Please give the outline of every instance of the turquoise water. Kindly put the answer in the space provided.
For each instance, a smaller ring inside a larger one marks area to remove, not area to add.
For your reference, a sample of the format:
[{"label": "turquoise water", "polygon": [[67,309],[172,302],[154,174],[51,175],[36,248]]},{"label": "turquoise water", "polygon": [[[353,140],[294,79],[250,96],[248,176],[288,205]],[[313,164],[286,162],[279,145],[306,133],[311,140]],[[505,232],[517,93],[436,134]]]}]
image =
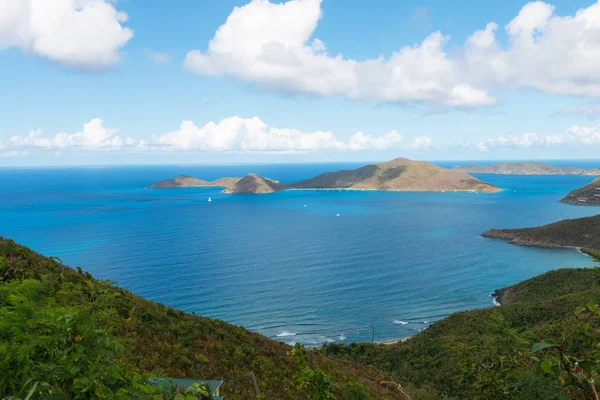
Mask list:
[{"label": "turquoise water", "polygon": [[315,344],[335,340],[356,341],[371,340],[370,324],[375,330],[375,341],[410,336],[454,311],[492,306],[491,291],[556,268],[592,266],[592,260],[572,250],[519,247],[480,237],[481,232],[493,227],[524,227],[598,213],[598,208],[570,206],[556,202],[569,191],[590,182],[593,177],[567,176],[532,177],[484,175],[478,177],[506,189],[499,194],[332,191],[288,191],[265,196],[225,195],[212,188],[149,190],[144,187],[156,181],[184,173],[206,179],[256,172],[288,183],[330,170],[353,167],[357,164],[315,165],[175,166],[82,168],[0,169],[0,233],[49,256],[57,256],[72,267],[78,265],[100,278],[108,278],[142,296],[200,315],[223,319],[283,341]]}]

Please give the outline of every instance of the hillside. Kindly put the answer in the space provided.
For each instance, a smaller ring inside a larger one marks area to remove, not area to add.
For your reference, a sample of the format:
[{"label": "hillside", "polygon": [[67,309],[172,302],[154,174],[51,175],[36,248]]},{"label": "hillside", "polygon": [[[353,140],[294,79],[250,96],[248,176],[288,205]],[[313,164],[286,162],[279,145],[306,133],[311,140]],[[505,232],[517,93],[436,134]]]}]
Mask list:
[{"label": "hillside", "polygon": [[423,161],[414,161],[403,158],[399,158],[388,162],[369,165],[353,170],[346,170],[325,173],[310,179],[288,185],[289,188],[298,189],[320,189],[343,188],[379,190],[424,191],[473,191],[496,192],[500,189],[461,172],[448,170]]},{"label": "hillside", "polygon": [[[405,399],[399,391],[379,383],[390,377],[367,366],[306,352],[306,368],[290,355],[291,347],[225,322],[193,315],[144,299],[104,281],[94,279],[90,274],[73,270],[52,259],[40,255],[9,240],[0,238],[0,399],[34,385],[29,378],[35,376],[51,385],[58,376],[66,376],[55,383],[72,395],[86,385],[91,385],[108,397],[109,390],[134,378],[136,371],[175,378],[199,378],[225,380],[221,393],[229,399],[255,399],[251,372],[255,373],[260,392],[266,399],[306,399],[316,383],[324,384],[322,370],[331,383],[333,393],[341,399],[357,393],[363,396],[356,399],[375,398]],[[51,357],[62,353],[75,355],[73,361]],[[90,391],[78,398],[96,398]],[[105,369],[99,370],[101,363],[115,363]],[[87,374],[97,376],[98,381],[91,381]],[[136,398],[127,394],[113,398]],[[172,291],[179,284],[174,279]],[[299,384],[297,376],[303,373]],[[198,285],[207,284],[200,279]]]},{"label": "hillside", "polygon": [[[564,354],[583,363],[589,349],[597,343],[600,336],[597,329],[600,325],[594,304],[590,305],[593,313],[585,310],[576,316],[574,311],[591,300],[597,302],[600,298],[600,268],[587,269],[565,269],[553,271],[501,290],[512,292],[511,296],[502,306],[456,313],[435,323],[431,327],[403,342],[391,345],[361,343],[348,345],[338,344],[327,345],[321,352],[325,354],[370,365],[393,374],[398,381],[409,381],[418,386],[438,390],[440,398],[473,399],[560,399],[582,399],[595,398],[587,381],[570,380],[572,375],[587,375],[580,369],[570,374],[561,370],[562,366],[556,350],[550,347],[546,350],[534,343],[559,343]],[[581,332],[572,330],[577,320],[586,321],[581,323]],[[569,361],[565,364],[570,369],[576,367]],[[598,362],[593,362],[594,368],[598,368]]]},{"label": "hillside", "polygon": [[596,252],[600,252],[600,215],[596,216],[565,220],[539,227],[532,228],[510,229],[493,229],[482,234],[482,236],[492,238],[506,239],[512,244],[548,247],[562,247],[581,248],[588,251]]},{"label": "hillside", "polygon": [[597,178],[589,184],[581,188],[575,190],[571,192],[564,198],[560,201],[565,203],[577,205],[600,205],[600,178]]},{"label": "hillside", "polygon": [[579,175],[600,176],[600,169],[596,168],[592,169],[583,169],[570,166],[564,167],[558,167],[547,163],[537,162],[507,162],[487,165],[479,165],[473,164],[462,166],[456,166],[451,169],[456,171],[460,171],[471,174],[491,174],[514,175]]},{"label": "hillside", "polygon": [[231,194],[266,194],[285,190],[285,185],[277,181],[259,176],[252,173],[247,175],[235,183],[224,190],[224,193]]},{"label": "hillside", "polygon": [[216,180],[211,182],[184,175],[181,175],[174,178],[157,182],[149,186],[150,188],[155,189],[174,188],[197,187],[228,187],[233,185],[241,178],[231,178],[227,177]]}]

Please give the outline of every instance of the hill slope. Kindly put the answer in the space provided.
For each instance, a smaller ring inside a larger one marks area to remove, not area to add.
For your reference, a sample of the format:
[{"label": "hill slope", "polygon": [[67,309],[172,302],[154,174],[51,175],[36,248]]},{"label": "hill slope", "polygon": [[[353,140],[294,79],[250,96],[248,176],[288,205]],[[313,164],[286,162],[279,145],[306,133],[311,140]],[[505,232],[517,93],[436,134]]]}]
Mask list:
[{"label": "hill slope", "polygon": [[[348,345],[338,344],[328,345],[321,351],[325,354],[364,363],[389,372],[400,381],[409,381],[418,386],[438,390],[440,398],[479,399],[513,398],[518,399],[556,399],[561,398],[586,399],[593,395],[585,382],[579,387],[569,387],[560,383],[553,375],[542,372],[531,357],[548,357],[544,352],[532,353],[532,342],[560,343],[564,335],[570,333],[577,318],[573,312],[581,305],[600,299],[600,268],[587,269],[563,269],[553,271],[501,290],[511,291],[512,295],[502,306],[455,313],[435,323],[431,327],[403,342],[391,345],[361,343]],[[577,356],[582,356],[587,353],[588,345],[576,335],[565,343],[565,350]],[[589,321],[592,327],[591,337],[598,341],[599,335],[597,329],[600,324],[596,318]]]},{"label": "hill slope", "polygon": [[451,169],[468,173],[491,174],[516,175],[581,175],[600,176],[600,169],[582,169],[569,166],[565,167],[558,167],[550,164],[539,162],[508,162],[486,165],[476,165],[474,164],[462,166],[456,166]]},{"label": "hill slope", "polygon": [[[95,318],[110,338],[122,341],[129,349],[118,354],[118,363],[125,363],[127,369],[176,378],[192,378],[221,379],[225,381],[221,392],[231,399],[255,399],[251,371],[255,374],[260,391],[267,399],[307,399],[306,391],[294,384],[293,378],[302,368],[287,354],[292,347],[222,321],[192,315],[139,297],[103,281],[97,280],[87,273],[75,271],[14,242],[0,238],[0,311],[13,299],[6,295],[8,289],[21,293],[29,293],[34,286],[36,298],[44,297],[47,303],[71,308],[70,314]],[[371,367],[315,354],[309,351],[306,356],[309,366],[322,369],[330,379],[335,393],[340,398],[347,398],[349,391],[363,386],[369,398],[404,399],[403,394],[379,383],[389,377]],[[12,347],[5,347],[3,340],[11,335],[7,330],[13,320],[3,319],[0,313],[0,372],[4,372],[3,378],[11,379],[10,371],[17,363],[9,360],[21,359],[27,354],[11,354]],[[0,385],[0,397],[11,395],[6,386]],[[37,328],[38,321],[32,319],[27,324],[29,330]],[[85,335],[74,339],[84,345],[89,338]],[[40,344],[34,336],[31,347],[32,351]],[[178,283],[175,279],[172,287],[175,291]],[[199,278],[199,285],[208,284]],[[51,357],[42,353],[39,357]]]},{"label": "hill slope", "polygon": [[277,181],[259,176],[252,173],[247,175],[235,183],[224,190],[224,193],[233,194],[265,194],[285,190],[285,185]]},{"label": "hill slope", "polygon": [[600,178],[593,181],[589,184],[581,188],[575,190],[571,192],[564,198],[560,201],[565,203],[577,205],[600,205]]},{"label": "hill slope", "polygon": [[289,188],[302,189],[318,189],[341,188],[383,190],[424,191],[472,191],[495,192],[501,190],[493,186],[461,172],[448,170],[423,161],[414,161],[403,158],[399,158],[388,162],[365,166],[354,170],[347,170],[325,173],[310,179],[288,185]]},{"label": "hill slope", "polygon": [[482,234],[484,237],[504,239],[510,240],[510,244],[515,244],[548,247],[573,247],[596,252],[600,252],[600,215],[596,216],[565,220],[539,227],[532,228],[510,229],[493,229]]}]

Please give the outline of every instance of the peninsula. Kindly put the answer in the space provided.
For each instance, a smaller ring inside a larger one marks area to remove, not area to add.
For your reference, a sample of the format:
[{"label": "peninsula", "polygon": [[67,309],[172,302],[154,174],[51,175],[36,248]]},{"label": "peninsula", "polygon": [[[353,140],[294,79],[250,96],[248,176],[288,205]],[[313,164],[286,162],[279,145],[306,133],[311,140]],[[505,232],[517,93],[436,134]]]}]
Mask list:
[{"label": "peninsula", "polygon": [[583,169],[570,166],[564,167],[558,167],[547,163],[537,162],[506,162],[487,165],[477,165],[473,164],[462,166],[453,166],[453,170],[467,173],[486,174],[515,175],[577,175],[600,176],[600,168],[588,169]]},{"label": "peninsula", "polygon": [[224,193],[231,194],[266,194],[285,190],[285,185],[278,181],[269,178],[265,178],[253,173],[251,173],[229,186],[224,191]]},{"label": "peninsula", "polygon": [[479,180],[463,172],[445,169],[423,161],[415,161],[404,158],[398,158],[388,162],[369,165],[356,169],[325,173],[310,179],[288,185],[287,187],[293,189],[335,189],[339,188],[352,189],[385,190],[412,191],[468,191],[499,192],[499,188]]},{"label": "peninsula", "polygon": [[512,229],[492,229],[482,234],[482,236],[490,238],[496,238],[508,240],[512,244],[546,247],[578,248],[587,253],[596,253],[600,252],[600,215],[596,216],[565,220],[539,227],[532,228]]},{"label": "peninsula", "polygon": [[581,188],[575,190],[571,192],[564,198],[560,201],[565,203],[577,205],[600,205],[600,178],[597,178],[589,184]]}]

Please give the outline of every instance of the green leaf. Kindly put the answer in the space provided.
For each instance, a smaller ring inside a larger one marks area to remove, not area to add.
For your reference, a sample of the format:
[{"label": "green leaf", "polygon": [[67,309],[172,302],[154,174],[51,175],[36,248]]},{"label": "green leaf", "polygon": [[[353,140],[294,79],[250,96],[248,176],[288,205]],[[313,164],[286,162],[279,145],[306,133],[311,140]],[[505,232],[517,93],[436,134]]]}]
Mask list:
[{"label": "green leaf", "polygon": [[558,347],[554,344],[540,343],[536,343],[534,344],[533,345],[531,351],[535,353],[536,352],[547,349]]},{"label": "green leaf", "polygon": [[35,382],[31,389],[29,391],[27,395],[24,400],[28,400],[32,397],[34,393],[37,388],[38,384],[38,382]]},{"label": "green leaf", "polygon": [[591,312],[595,312],[598,308],[598,304],[590,300],[587,304],[586,306],[589,311]]},{"label": "green leaf", "polygon": [[543,360],[540,364],[541,369],[546,373],[550,373],[552,369],[552,363],[551,361],[546,359],[547,360]]}]

